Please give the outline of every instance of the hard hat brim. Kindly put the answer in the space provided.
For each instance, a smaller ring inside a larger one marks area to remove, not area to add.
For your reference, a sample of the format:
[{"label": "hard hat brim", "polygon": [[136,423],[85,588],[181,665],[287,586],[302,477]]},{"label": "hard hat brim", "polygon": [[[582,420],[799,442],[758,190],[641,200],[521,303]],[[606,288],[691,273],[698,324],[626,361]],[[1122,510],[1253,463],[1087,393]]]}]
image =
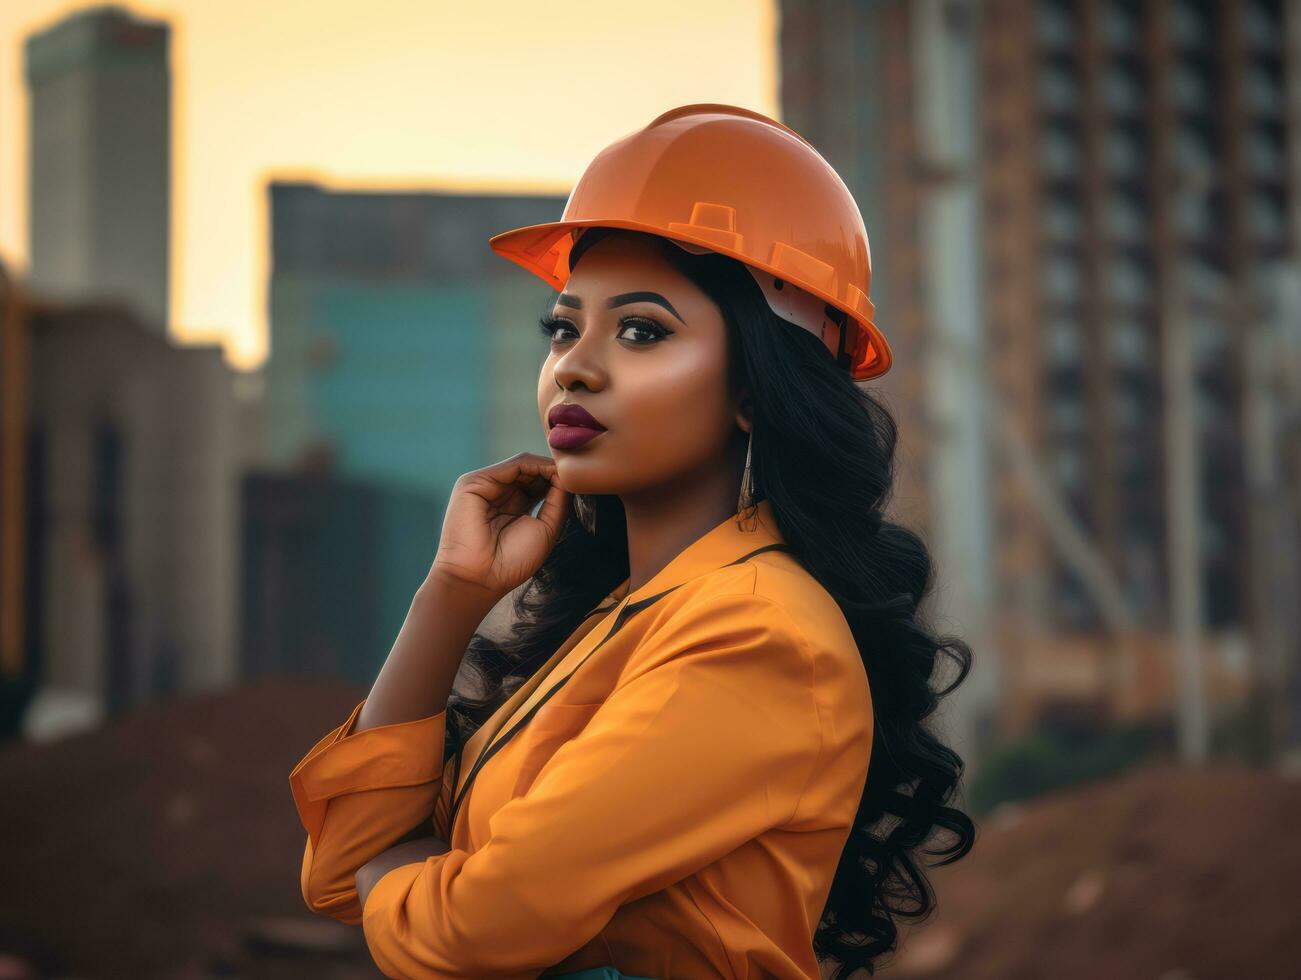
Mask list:
[{"label": "hard hat brim", "polygon": [[[574,220],[549,222],[515,228],[492,236],[488,243],[495,252],[537,276],[557,290],[562,290],[569,276],[569,253],[573,243],[571,232],[575,229],[600,226],[641,232],[702,247],[779,278],[789,278],[789,273],[700,235],[668,231],[656,225],[623,218],[588,218]],[[884,374],[891,367],[892,355],[888,342],[871,318],[865,318],[861,311],[849,309],[833,295],[808,283],[797,283],[801,288],[846,314],[866,335],[867,349],[859,353],[851,372],[854,380],[865,380]]]}]

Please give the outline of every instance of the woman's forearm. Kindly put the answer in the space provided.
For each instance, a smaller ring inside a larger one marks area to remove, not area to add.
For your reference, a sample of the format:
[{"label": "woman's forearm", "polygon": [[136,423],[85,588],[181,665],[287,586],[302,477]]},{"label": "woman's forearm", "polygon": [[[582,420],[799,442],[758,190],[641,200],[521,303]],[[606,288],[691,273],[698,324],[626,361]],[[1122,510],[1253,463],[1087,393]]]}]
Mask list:
[{"label": "woman's forearm", "polygon": [[455,677],[471,638],[497,601],[488,593],[461,585],[431,572],[415,594],[405,621],[354,727],[354,731],[420,719],[445,710]]},{"label": "woman's forearm", "polygon": [[374,886],[389,870],[408,864],[422,862],[429,857],[446,853],[451,849],[446,842],[434,837],[425,837],[403,842],[389,848],[372,859],[360,868],[355,875],[355,882],[359,904],[364,908],[367,897]]}]

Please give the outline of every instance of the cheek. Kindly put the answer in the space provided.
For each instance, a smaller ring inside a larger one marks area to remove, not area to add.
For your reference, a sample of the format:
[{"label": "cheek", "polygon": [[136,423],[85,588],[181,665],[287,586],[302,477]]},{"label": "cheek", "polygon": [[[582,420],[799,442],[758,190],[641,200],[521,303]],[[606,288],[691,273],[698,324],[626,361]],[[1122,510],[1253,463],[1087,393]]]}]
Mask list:
[{"label": "cheek", "polygon": [[657,358],[654,370],[628,370],[621,372],[620,414],[624,424],[644,449],[648,443],[659,448],[659,455],[715,451],[719,441],[728,429],[726,380],[722,352],[689,349],[684,345],[670,357]]},{"label": "cheek", "polygon": [[541,367],[538,378],[537,395],[539,419],[545,432],[547,427],[546,420],[546,412],[558,393],[558,388],[555,381],[552,366],[552,358],[548,354]]}]

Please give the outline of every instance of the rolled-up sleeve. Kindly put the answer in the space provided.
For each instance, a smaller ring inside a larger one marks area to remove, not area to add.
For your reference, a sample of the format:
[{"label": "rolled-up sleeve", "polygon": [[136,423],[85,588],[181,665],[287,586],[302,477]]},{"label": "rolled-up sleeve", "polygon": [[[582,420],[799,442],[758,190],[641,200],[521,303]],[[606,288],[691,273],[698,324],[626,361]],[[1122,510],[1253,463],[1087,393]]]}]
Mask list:
[{"label": "rolled-up sleeve", "polygon": [[291,771],[289,782],[295,805],[307,835],[300,880],[303,897],[310,909],[354,925],[362,921],[354,877],[360,867],[433,815],[445,769],[443,763],[446,711],[417,720],[353,731],[364,700],[355,707],[345,722],[318,741]]},{"label": "rolled-up sleeve", "polygon": [[542,768],[528,793],[505,804],[489,820],[490,838],[474,853],[457,849],[388,871],[370,892],[363,915],[363,929],[375,963],[390,977],[534,976],[594,939],[620,906],[673,884],[793,816],[821,751],[822,739],[814,697],[814,660],[801,633],[781,606],[753,594],[712,598],[699,609],[679,611],[642,642],[616,687],[579,735],[562,745]]}]

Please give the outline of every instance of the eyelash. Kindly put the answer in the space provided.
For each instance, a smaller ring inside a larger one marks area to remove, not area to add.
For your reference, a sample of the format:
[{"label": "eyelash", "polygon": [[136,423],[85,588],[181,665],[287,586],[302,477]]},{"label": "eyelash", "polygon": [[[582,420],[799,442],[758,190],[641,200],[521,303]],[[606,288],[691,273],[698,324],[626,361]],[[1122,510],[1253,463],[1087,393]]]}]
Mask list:
[{"label": "eyelash", "polygon": [[[652,319],[641,316],[626,316],[619,321],[621,329],[626,325],[635,324],[640,328],[652,331],[655,335],[652,340],[635,342],[642,346],[648,346],[662,340],[673,332],[667,329]],[[554,333],[562,327],[573,329],[573,324],[568,320],[545,315],[539,319],[539,327],[542,334],[554,340]]]}]

